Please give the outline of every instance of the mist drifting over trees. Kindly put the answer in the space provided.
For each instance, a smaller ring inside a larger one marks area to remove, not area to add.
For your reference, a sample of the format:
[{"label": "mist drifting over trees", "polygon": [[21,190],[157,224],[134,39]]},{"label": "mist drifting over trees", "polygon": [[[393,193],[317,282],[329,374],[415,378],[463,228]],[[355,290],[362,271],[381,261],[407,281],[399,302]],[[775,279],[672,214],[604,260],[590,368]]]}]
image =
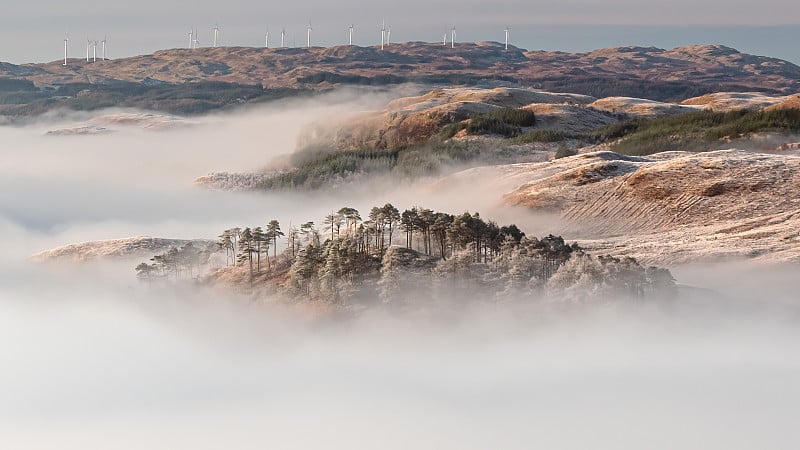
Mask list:
[{"label": "mist drifting over trees", "polygon": [[219,236],[216,251],[197,249],[192,243],[170,250],[136,266],[137,277],[148,282],[171,279],[192,278],[201,266],[208,266],[213,255],[224,256],[224,267],[212,268],[205,281],[228,283],[240,289],[265,292],[296,301],[319,301],[345,308],[352,306],[403,305],[423,306],[435,299],[472,297],[486,301],[517,299],[535,300],[548,297],[583,302],[597,297],[626,299],[669,298],[676,294],[675,280],[667,269],[644,267],[631,257],[590,256],[576,243],[568,244],[559,236],[529,237],[514,224],[500,225],[491,220],[484,220],[479,213],[450,214],[421,207],[399,210],[390,203],[372,208],[364,219],[356,208],[343,207],[325,216],[321,226],[309,221],[282,231],[280,223],[273,219],[264,226],[225,229]]}]

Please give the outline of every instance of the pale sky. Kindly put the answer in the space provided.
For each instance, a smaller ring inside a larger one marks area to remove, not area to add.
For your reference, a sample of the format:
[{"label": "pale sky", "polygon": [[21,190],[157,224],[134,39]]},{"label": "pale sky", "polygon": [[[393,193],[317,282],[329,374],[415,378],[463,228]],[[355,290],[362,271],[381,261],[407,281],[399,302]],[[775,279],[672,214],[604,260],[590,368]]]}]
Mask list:
[{"label": "pale sky", "polygon": [[242,0],[177,2],[142,0],[121,3],[92,0],[21,2],[14,0],[0,0],[0,60],[18,63],[52,61],[62,57],[65,32],[71,38],[71,57],[85,55],[86,38],[101,40],[108,35],[109,56],[113,58],[148,53],[160,49],[187,46],[190,26],[198,27],[201,44],[210,44],[211,30],[216,22],[221,28],[221,43],[225,45],[263,46],[265,32],[269,28],[276,44],[281,27],[286,27],[288,44],[304,45],[305,27],[310,19],[313,25],[312,44],[327,46],[346,43],[348,24],[355,23],[357,45],[373,45],[379,41],[379,24],[383,18],[391,26],[393,41],[438,41],[446,28],[457,26],[459,41],[502,40],[504,26],[511,27],[513,44],[530,49],[584,51],[613,45],[652,45],[663,47],[696,43],[722,43],[749,52],[800,62],[800,51],[794,47],[800,39],[800,2],[783,0],[746,1],[742,0],[675,0],[668,2],[621,0],[564,0],[556,2],[509,0],[483,0],[439,1],[410,0],[391,2],[357,0],[266,3]]}]

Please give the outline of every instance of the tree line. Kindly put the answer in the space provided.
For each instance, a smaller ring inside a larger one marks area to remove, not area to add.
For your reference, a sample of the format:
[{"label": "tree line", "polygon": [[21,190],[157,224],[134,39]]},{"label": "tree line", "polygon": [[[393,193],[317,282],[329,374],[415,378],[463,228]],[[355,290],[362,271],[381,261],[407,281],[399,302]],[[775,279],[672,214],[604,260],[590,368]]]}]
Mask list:
[{"label": "tree line", "polygon": [[[451,214],[417,206],[401,211],[390,203],[371,208],[365,218],[356,208],[343,207],[326,215],[319,226],[311,221],[289,227],[284,234],[278,221],[270,219],[264,227],[227,228],[217,237],[216,250],[227,266],[246,273],[252,285],[280,280],[282,290],[294,296],[343,303],[355,297],[379,297],[387,301],[403,293],[415,292],[430,282],[447,285],[450,292],[463,290],[465,294],[542,291],[546,286],[562,288],[582,284],[595,290],[613,288],[626,295],[640,297],[674,283],[670,273],[664,269],[646,268],[631,258],[591,257],[576,243],[568,244],[561,236],[529,237],[514,224],[501,225],[481,217],[479,213]],[[141,279],[192,277],[199,265],[208,262],[211,251],[198,251],[189,244],[179,249],[174,248],[135,267]]]}]

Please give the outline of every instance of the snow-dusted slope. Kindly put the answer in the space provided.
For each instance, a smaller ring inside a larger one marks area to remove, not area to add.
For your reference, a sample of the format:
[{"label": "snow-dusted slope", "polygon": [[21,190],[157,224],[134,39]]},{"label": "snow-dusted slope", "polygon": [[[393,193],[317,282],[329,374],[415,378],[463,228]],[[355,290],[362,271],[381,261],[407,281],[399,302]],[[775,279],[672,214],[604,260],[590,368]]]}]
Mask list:
[{"label": "snow-dusted slope", "polygon": [[155,254],[164,252],[173,247],[181,247],[190,242],[196,247],[205,248],[214,248],[215,242],[207,240],[188,240],[147,237],[131,237],[122,239],[95,241],[67,245],[35,254],[31,258],[37,261],[52,261],[56,260],[77,261],[86,261],[101,258],[119,258],[150,257]]},{"label": "snow-dusted slope", "polygon": [[548,162],[481,168],[458,174],[445,182],[453,183],[462,178],[493,180],[491,188],[506,204],[559,215],[568,225],[563,232],[570,238],[577,238],[583,245],[619,255],[630,255],[651,263],[672,264],[728,257],[739,257],[769,260],[800,260],[800,157],[727,150],[696,154],[678,152],[664,153],[645,158],[628,157],[609,152],[590,153]]},{"label": "snow-dusted slope", "polygon": [[716,111],[727,111],[741,109],[761,109],[778,106],[797,98],[797,95],[781,96],[772,96],[756,92],[718,92],[688,99],[680,103],[683,105],[696,107]]},{"label": "snow-dusted slope", "polygon": [[61,128],[48,131],[45,135],[54,135],[58,136],[69,135],[87,135],[106,134],[125,129],[139,129],[151,131],[158,131],[191,126],[191,121],[175,116],[166,114],[129,111],[115,111],[92,117],[90,119]]},{"label": "snow-dusted slope", "polygon": [[595,101],[587,106],[598,110],[616,113],[622,113],[639,117],[656,117],[672,115],[698,110],[702,107],[661,102],[646,99],[625,97],[608,97]]}]

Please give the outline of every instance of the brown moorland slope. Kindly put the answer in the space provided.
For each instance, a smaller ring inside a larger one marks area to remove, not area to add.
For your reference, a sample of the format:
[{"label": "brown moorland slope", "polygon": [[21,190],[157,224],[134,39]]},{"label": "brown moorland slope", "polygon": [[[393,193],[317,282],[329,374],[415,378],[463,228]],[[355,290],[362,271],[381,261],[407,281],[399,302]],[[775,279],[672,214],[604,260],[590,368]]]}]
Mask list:
[{"label": "brown moorland slope", "polygon": [[[115,84],[129,96],[143,95],[142,90],[162,85],[207,82],[229,84],[246,91],[242,86],[258,86],[260,90],[291,89],[327,89],[337,85],[358,85],[381,86],[409,83],[432,85],[469,85],[478,86],[517,85],[558,92],[569,92],[601,98],[612,96],[637,97],[660,101],[677,101],[719,91],[752,91],[784,96],[800,91],[800,67],[779,59],[745,54],[721,45],[696,45],[667,50],[651,47],[618,47],[583,53],[528,51],[513,47],[506,51],[500,43],[485,42],[460,44],[454,49],[431,43],[410,42],[393,45],[384,51],[374,47],[341,46],[331,47],[269,49],[237,47],[163,50],[147,55],[88,63],[81,59],[72,59],[66,67],[59,61],[42,64],[14,65],[0,62],[0,78],[22,80],[33,84],[31,88],[57,87],[77,83],[86,85],[84,89]],[[247,101],[262,94],[248,91],[228,97],[205,99],[210,103],[204,107]],[[170,96],[193,99],[198,95],[193,92],[172,92],[159,98],[164,99]],[[26,103],[18,95],[0,103]],[[76,92],[66,91],[57,95],[72,96]],[[171,106],[152,102],[154,108]],[[80,107],[92,107],[85,102]]]}]

